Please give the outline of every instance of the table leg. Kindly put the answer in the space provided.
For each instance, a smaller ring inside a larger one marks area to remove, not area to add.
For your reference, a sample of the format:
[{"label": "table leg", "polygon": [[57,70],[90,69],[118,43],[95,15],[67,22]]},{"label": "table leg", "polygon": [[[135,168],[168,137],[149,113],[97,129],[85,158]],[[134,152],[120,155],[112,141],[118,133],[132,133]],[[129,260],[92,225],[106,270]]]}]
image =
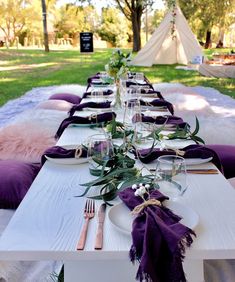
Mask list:
[{"label": "table leg", "polygon": [[137,265],[132,265],[130,261],[118,260],[92,260],[82,261],[66,261],[64,264],[64,282],[76,282],[80,281],[85,282],[92,282],[97,281],[108,282],[112,281],[113,282],[121,282],[119,281],[128,282],[136,282],[135,277],[137,270]]},{"label": "table leg", "polygon": [[188,282],[202,282],[206,281],[204,279],[203,260],[189,260],[185,259],[183,265],[186,276],[186,278]]},{"label": "table leg", "polygon": [[[90,260],[82,261],[66,261],[64,264],[64,282],[75,282],[80,281],[79,278],[83,282],[92,282],[96,281],[109,282],[121,282],[119,281],[128,282],[136,282],[135,277],[137,270],[137,265],[132,265],[129,261],[119,260]],[[183,264],[186,277],[188,282],[204,282],[203,264],[203,260],[187,260],[185,259]]]}]

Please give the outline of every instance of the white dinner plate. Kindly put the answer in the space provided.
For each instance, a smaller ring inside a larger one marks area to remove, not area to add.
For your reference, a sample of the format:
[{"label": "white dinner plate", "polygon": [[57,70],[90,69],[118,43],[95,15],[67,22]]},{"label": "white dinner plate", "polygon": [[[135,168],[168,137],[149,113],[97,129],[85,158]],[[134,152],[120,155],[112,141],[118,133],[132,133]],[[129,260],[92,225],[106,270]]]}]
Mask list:
[{"label": "white dinner plate", "polygon": [[185,164],[188,165],[197,165],[206,163],[211,161],[212,159],[212,157],[208,157],[210,158],[185,158]]},{"label": "white dinner plate", "polygon": [[73,165],[82,164],[88,162],[88,158],[77,158],[79,159],[75,158],[53,158],[46,156],[45,156],[47,160],[48,160],[54,163],[58,164],[69,165]]},{"label": "white dinner plate", "polygon": [[[108,216],[111,223],[120,231],[126,234],[131,234],[132,228],[132,223],[134,219],[134,216],[130,214],[132,213],[130,211],[124,203],[119,203],[111,208],[109,211]],[[188,227],[192,229],[195,229],[199,221],[199,216],[194,210],[189,207],[177,202],[168,200],[170,201],[164,201],[164,205],[170,209],[176,214],[182,218],[180,222],[181,223]]]},{"label": "white dinner plate", "polygon": [[110,108],[86,108],[86,111],[88,111],[96,113],[98,112],[99,114],[112,111],[112,109]]},{"label": "white dinner plate", "polygon": [[166,149],[168,147],[174,149],[180,149],[186,147],[190,145],[195,145],[195,141],[191,140],[183,139],[164,139],[163,138],[162,143],[166,145]]},{"label": "white dinner plate", "polygon": [[84,118],[88,118],[92,115],[96,115],[97,114],[96,110],[95,112],[93,108],[92,111],[82,110],[84,111],[75,111],[74,115],[72,116],[76,116]]},{"label": "white dinner plate", "polygon": [[96,125],[101,125],[102,123],[103,122],[99,123],[95,123],[89,124],[91,123],[87,124],[70,124],[70,127],[91,127],[92,128],[98,126]]}]

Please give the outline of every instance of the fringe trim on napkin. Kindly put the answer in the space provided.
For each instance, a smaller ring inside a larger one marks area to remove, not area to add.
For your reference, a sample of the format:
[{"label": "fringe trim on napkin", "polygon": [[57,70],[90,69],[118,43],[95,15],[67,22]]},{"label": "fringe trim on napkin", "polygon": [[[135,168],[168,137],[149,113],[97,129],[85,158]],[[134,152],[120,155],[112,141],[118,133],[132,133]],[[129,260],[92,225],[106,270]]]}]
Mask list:
[{"label": "fringe trim on napkin", "polygon": [[[171,269],[169,269],[169,280],[163,282],[187,282],[186,278],[185,277],[182,264],[183,260],[185,257],[185,251],[186,247],[190,247],[193,242],[193,240],[192,235],[196,236],[195,232],[189,228],[188,229],[188,230],[184,235],[182,239],[178,242],[178,246],[173,255],[173,261],[171,267]],[[149,274],[145,272],[144,271],[140,265],[139,267],[136,276],[136,280],[140,281],[140,282],[144,281],[145,282],[154,282]],[[132,263],[136,261],[140,262],[142,254],[140,250],[139,252],[133,244],[129,252],[129,256]],[[183,269],[180,272],[179,269]]]}]

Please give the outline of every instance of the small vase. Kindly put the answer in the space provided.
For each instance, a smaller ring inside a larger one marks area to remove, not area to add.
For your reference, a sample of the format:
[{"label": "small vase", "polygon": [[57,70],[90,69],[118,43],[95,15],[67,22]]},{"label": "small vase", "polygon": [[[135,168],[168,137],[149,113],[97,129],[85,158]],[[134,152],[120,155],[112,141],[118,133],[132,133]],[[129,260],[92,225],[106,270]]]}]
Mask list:
[{"label": "small vase", "polygon": [[118,110],[122,108],[121,93],[120,89],[120,85],[119,80],[116,80],[116,92],[114,104],[114,108]]}]

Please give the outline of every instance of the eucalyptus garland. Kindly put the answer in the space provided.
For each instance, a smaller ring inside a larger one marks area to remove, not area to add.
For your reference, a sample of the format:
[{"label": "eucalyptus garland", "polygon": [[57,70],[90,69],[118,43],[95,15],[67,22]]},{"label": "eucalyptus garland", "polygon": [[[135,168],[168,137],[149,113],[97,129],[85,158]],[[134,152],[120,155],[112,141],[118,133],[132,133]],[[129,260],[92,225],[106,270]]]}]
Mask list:
[{"label": "eucalyptus garland", "polygon": [[[87,194],[91,187],[97,187],[97,195],[90,198],[102,200],[109,204],[108,202],[112,200],[116,197],[118,192],[125,188],[134,184],[142,183],[149,184],[154,188],[158,188],[158,184],[154,180],[153,174],[145,175],[142,174],[142,169],[135,168],[135,159],[131,153],[137,149],[134,146],[134,138],[137,143],[135,132],[132,130],[126,130],[123,124],[114,119],[106,125],[107,133],[111,135],[112,139],[121,138],[125,141],[120,146],[116,145],[113,146],[113,154],[109,159],[102,160],[95,158],[92,159],[96,164],[96,168],[90,168],[90,173],[97,178],[81,185],[85,187],[84,192],[78,196],[83,196]],[[196,116],[196,125],[193,132],[190,131],[190,127],[187,125],[183,128],[176,127],[175,132],[164,136],[160,131],[164,130],[165,124],[164,124],[148,135],[152,138],[153,142],[151,147],[149,153],[153,150],[156,144],[164,138],[169,139],[183,139],[192,140],[198,143],[204,143],[204,141],[197,135],[199,131],[199,122]]]}]

